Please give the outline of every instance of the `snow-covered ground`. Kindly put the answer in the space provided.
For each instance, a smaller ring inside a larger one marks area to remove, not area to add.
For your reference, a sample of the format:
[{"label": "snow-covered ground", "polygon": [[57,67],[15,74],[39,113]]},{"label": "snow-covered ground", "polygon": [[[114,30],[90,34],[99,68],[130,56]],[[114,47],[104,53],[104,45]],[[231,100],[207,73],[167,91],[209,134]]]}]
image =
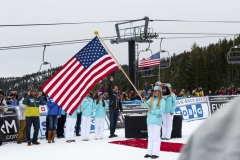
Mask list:
[{"label": "snow-covered ground", "polygon": [[[126,140],[125,135],[124,129],[120,129],[115,132],[119,137],[108,139],[109,131],[107,130],[104,131],[104,140],[94,140],[93,135],[93,132],[90,136],[90,141],[81,141],[81,137],[75,137],[76,141],[75,143],[66,143],[64,139],[56,139],[56,144],[48,144],[46,140],[39,140],[41,143],[41,145],[28,147],[26,143],[20,144],[7,144],[0,147],[0,154],[1,160],[50,160],[54,159],[59,160],[73,160],[77,159],[86,160],[141,160],[146,153],[146,149],[131,147],[121,145],[111,144],[107,142],[118,140]],[[196,120],[198,121],[183,122],[182,131],[182,138],[177,139],[173,139],[170,141],[175,142],[186,143],[191,134],[205,121],[203,120]],[[166,160],[177,160],[180,154],[171,152],[163,152],[161,151],[159,159]]]}]

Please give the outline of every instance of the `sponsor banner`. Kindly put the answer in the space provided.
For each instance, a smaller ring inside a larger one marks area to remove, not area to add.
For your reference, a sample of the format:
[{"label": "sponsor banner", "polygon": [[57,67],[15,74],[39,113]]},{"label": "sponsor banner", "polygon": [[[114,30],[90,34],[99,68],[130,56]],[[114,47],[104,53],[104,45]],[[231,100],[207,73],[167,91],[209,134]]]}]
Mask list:
[{"label": "sponsor banner", "polygon": [[176,100],[176,104],[179,108],[179,106],[183,106],[199,103],[207,103],[207,98],[205,97],[191,97],[193,98],[188,98],[184,99]]},{"label": "sponsor banner", "polygon": [[4,122],[2,126],[0,126],[0,132],[2,132],[3,133],[5,138],[5,142],[9,142],[16,141],[18,136],[19,124],[19,107],[8,107],[8,111],[5,113],[4,118]]},{"label": "sponsor banner", "polygon": [[209,108],[207,102],[208,102],[208,98],[206,97],[191,97],[193,98],[188,98],[176,100],[176,106],[175,113],[180,114],[182,114],[183,120],[186,121],[194,120],[199,119],[204,119],[210,116]]},{"label": "sponsor banner", "polygon": [[200,104],[195,104],[183,106],[176,107],[175,112],[175,113],[179,113],[182,114],[183,120],[187,121],[199,119],[204,119],[208,117],[209,117],[209,111],[207,103],[198,103]]},{"label": "sponsor banner", "polygon": [[224,107],[225,107],[227,103],[232,101],[233,100],[237,97],[240,97],[238,96],[209,96],[208,99],[208,103],[211,113],[212,113],[216,112],[220,110]]}]

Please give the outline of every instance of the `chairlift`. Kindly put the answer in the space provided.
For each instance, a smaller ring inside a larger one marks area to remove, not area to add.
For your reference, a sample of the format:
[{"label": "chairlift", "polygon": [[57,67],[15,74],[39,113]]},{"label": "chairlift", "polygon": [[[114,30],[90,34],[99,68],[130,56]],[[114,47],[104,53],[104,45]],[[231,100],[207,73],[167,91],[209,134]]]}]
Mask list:
[{"label": "chairlift", "polygon": [[52,70],[51,63],[44,60],[45,51],[46,49],[46,45],[44,45],[43,56],[43,61],[42,59],[43,62],[40,66],[40,68],[38,74],[38,80],[39,78],[38,85],[39,87],[42,86],[42,85],[47,79],[49,77],[47,76],[41,72],[41,69],[43,65],[49,65],[50,67],[50,75],[49,76],[52,76]]},{"label": "chairlift", "polygon": [[234,37],[233,44],[233,48],[232,46],[227,54],[227,58],[228,64],[240,64],[240,45],[235,45],[235,43],[236,37],[240,36],[240,34],[236,34]]},{"label": "chairlift", "polygon": [[162,63],[160,63],[160,69],[166,69],[170,67],[171,65],[171,57],[168,51],[162,50],[161,50],[160,54],[166,52],[168,53],[167,59],[166,63],[165,61]]},{"label": "chairlift", "polygon": [[240,51],[229,51],[227,55],[227,58],[228,64],[240,64]]}]

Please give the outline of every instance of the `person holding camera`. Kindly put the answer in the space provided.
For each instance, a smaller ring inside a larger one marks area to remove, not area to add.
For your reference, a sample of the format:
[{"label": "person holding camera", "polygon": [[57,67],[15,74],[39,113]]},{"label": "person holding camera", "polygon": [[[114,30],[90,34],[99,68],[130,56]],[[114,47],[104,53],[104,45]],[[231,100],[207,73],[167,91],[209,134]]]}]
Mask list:
[{"label": "person holding camera", "polygon": [[[46,103],[42,98],[42,92],[38,92],[34,89],[31,89],[28,93],[28,94],[25,98],[24,97],[23,104],[26,105],[25,113],[26,121],[26,134],[28,145],[28,146],[32,146],[32,144],[37,145],[41,144],[37,141],[38,139],[38,134],[40,127],[40,122],[39,115],[40,117],[39,106],[42,105],[46,105]],[[33,124],[34,130],[33,138],[31,141],[30,136],[31,127]]]},{"label": "person holding camera", "polygon": [[[4,95],[3,91],[0,91],[0,128],[4,123],[4,114],[8,109],[6,101],[4,99]],[[5,139],[5,135],[0,131],[0,146],[2,146],[2,144]]]},{"label": "person holding camera", "polygon": [[108,88],[109,98],[109,107],[110,123],[110,134],[109,138],[117,137],[117,135],[115,133],[116,128],[117,124],[117,122],[119,114],[119,109],[120,111],[121,116],[123,111],[121,101],[121,99],[118,95],[117,90],[118,92],[118,88],[115,84],[112,88],[113,77],[111,75],[109,84]]}]

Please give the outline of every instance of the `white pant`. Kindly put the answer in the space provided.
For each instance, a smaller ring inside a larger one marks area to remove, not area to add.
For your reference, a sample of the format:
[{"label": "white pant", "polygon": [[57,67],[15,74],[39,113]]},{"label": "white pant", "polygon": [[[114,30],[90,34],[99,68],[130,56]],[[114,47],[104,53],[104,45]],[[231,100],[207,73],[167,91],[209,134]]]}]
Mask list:
[{"label": "white pant", "polygon": [[75,118],[67,118],[66,121],[66,128],[65,139],[68,140],[73,140],[74,139],[74,135],[75,127],[77,119]]},{"label": "white pant", "polygon": [[85,139],[89,139],[89,136],[91,124],[91,116],[82,116],[81,125],[81,136],[82,140]]},{"label": "white pant", "polygon": [[173,119],[173,115],[170,115],[170,113],[163,113],[162,118],[163,123],[162,128],[162,138],[166,138],[170,139],[172,130]]},{"label": "white pant", "polygon": [[161,141],[160,136],[160,131],[161,127],[157,125],[151,124],[146,126],[148,127],[148,145],[147,154],[152,155],[154,155],[159,156],[160,150],[160,145]]},{"label": "white pant", "polygon": [[104,125],[105,119],[106,118],[95,118],[95,136],[93,137],[98,138],[103,138]]}]

